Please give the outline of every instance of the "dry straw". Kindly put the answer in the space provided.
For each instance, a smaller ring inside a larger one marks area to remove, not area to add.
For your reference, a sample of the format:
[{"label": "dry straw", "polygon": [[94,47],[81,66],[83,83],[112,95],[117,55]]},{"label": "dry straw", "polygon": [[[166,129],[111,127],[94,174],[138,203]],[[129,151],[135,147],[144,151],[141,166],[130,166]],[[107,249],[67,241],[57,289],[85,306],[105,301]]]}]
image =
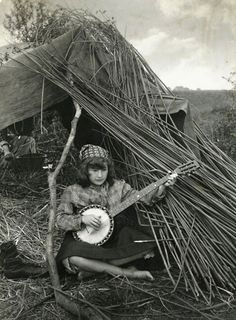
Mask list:
[{"label": "dry straw", "polygon": [[[170,96],[174,103],[175,97],[156,75],[143,58],[121,35],[111,21],[103,22],[93,16],[76,12],[70,13],[73,20],[80,30],[73,44],[82,39],[90,44],[90,56],[95,62],[97,50],[106,57],[106,62],[99,67],[109,71],[109,80],[104,88],[96,80],[96,74],[90,79],[86,79],[76,73],[73,67],[63,60],[52,60],[50,54],[43,49],[37,57],[31,53],[25,53],[30,61],[35,64],[35,70],[48,80],[60,87],[79,103],[81,107],[107,131],[105,138],[108,149],[116,153],[114,142],[120,142],[123,147],[120,161],[130,183],[140,189],[154,180],[162,177],[182,163],[198,158],[201,168],[193,175],[178,179],[176,186],[171,190],[163,202],[152,208],[140,208],[146,212],[142,223],[150,225],[155,233],[155,237],[166,267],[167,273],[172,282],[172,288],[168,288],[170,292],[178,292],[179,288],[190,291],[197,300],[202,296],[207,303],[211,303],[211,299],[216,296],[222,297],[227,291],[230,296],[236,285],[236,274],[235,267],[236,259],[235,242],[236,234],[235,225],[236,221],[235,210],[236,205],[235,188],[235,163],[215,146],[195,124],[195,139],[178,130],[169,114],[165,98]],[[67,74],[72,74],[74,85],[73,87],[68,79]],[[166,110],[164,118],[159,111],[160,106]],[[155,95],[150,92],[153,85],[157,89]],[[206,290],[201,289],[200,282],[204,283]],[[163,306],[167,302],[162,298]],[[178,303],[184,304],[184,299]],[[148,303],[148,299],[141,302]]]},{"label": "dry straw", "polygon": [[[162,221],[161,227],[157,238],[164,240],[171,237],[172,241],[163,241],[164,246],[160,247],[166,266],[170,267],[173,262],[179,267],[179,278],[184,277],[187,288],[191,289],[196,297],[203,294],[198,284],[199,277],[204,281],[210,292],[214,292],[218,286],[227,289],[234,289],[236,277],[234,267],[236,256],[233,244],[236,236],[234,211],[235,205],[235,167],[233,161],[215,147],[196,126],[195,132],[197,139],[191,138],[178,130],[173,122],[167,124],[168,108],[165,104],[165,97],[170,96],[174,99],[168,88],[163,84],[136,50],[122,37],[113,24],[109,22],[103,23],[95,17],[78,15],[73,17],[78,20],[80,32],[74,40],[80,42],[83,34],[83,41],[89,42],[91,59],[95,60],[96,50],[106,53],[106,64],[100,67],[109,70],[109,81],[106,87],[100,86],[96,80],[96,73],[92,79],[85,79],[75,72],[73,65],[67,65],[65,61],[53,61],[47,52],[42,50],[40,56],[36,57],[29,53],[27,55],[44,77],[62,88],[107,131],[109,148],[112,149],[113,141],[117,140],[123,144],[126,152],[126,157],[125,161],[129,167],[130,180],[133,185],[141,187],[166,174],[180,164],[196,157],[192,150],[199,150],[201,168],[194,176],[181,178],[174,188],[169,194],[166,201],[158,207],[154,208],[149,215],[154,218],[147,221],[154,223],[157,212]],[[157,101],[157,97],[166,111],[166,120],[159,113],[159,106],[150,101]],[[150,90],[151,84],[158,89],[158,97],[151,95]],[[75,87],[71,87],[67,76],[68,72],[72,74]],[[141,173],[138,177],[133,175],[138,168]],[[168,267],[169,276],[173,279],[171,272]],[[175,289],[178,283],[174,283]],[[57,67],[62,64],[62,68]]]}]

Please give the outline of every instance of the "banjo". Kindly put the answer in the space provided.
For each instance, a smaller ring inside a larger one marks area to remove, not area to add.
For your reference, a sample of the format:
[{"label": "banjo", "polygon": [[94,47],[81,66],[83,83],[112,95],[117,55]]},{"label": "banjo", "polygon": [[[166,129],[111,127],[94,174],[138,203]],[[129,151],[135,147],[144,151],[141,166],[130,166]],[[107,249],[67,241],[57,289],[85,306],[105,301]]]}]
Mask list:
[{"label": "banjo", "polygon": [[114,217],[135,203],[140,199],[161,185],[165,183],[170,179],[175,178],[179,175],[185,175],[190,173],[194,171],[200,167],[197,161],[193,160],[186,163],[177,167],[173,172],[158,180],[150,184],[146,187],[139,191],[122,202],[114,208],[108,211],[106,207],[99,205],[93,204],[85,207],[79,211],[80,214],[85,216],[88,215],[94,215],[97,217],[99,217],[101,222],[99,230],[96,230],[92,227],[83,225],[79,231],[73,232],[74,239],[83,241],[92,244],[100,246],[106,242],[111,236],[113,232],[114,228]]}]

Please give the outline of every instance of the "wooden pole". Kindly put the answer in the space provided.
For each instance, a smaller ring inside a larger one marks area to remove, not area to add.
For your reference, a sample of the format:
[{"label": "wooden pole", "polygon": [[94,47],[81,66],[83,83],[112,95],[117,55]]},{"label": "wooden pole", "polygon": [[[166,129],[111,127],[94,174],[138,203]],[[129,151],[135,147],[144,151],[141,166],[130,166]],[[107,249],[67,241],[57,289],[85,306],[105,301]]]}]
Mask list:
[{"label": "wooden pole", "polygon": [[74,314],[79,316],[83,316],[88,319],[92,319],[97,320],[108,319],[105,315],[103,316],[91,307],[92,308],[84,308],[67,297],[61,293],[60,281],[56,264],[55,257],[54,259],[53,240],[54,232],[56,216],[56,180],[59,173],[64,163],[69,152],[71,146],[75,137],[77,125],[79,119],[81,115],[81,109],[78,103],[74,101],[76,112],[74,117],[71,123],[71,130],[66,144],[63,151],[60,159],[54,171],[49,170],[48,177],[48,181],[50,193],[50,200],[49,219],[47,236],[46,243],[46,254],[51,282],[54,289],[54,294],[56,302],[64,308]]}]

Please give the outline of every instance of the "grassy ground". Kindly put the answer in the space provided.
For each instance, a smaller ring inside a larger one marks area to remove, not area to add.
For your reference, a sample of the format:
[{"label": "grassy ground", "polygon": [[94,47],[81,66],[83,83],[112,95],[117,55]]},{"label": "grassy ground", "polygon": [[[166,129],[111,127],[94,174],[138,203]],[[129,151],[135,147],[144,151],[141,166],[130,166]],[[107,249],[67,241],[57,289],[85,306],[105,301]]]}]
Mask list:
[{"label": "grassy ground", "polygon": [[[101,275],[96,278],[92,278],[86,281],[79,281],[76,276],[62,276],[61,281],[62,291],[71,299],[75,299],[79,306],[87,307],[95,311],[99,310],[109,319],[135,319],[139,320],[160,319],[235,319],[236,315],[232,315],[234,303],[234,294],[219,289],[219,294],[207,302],[199,296],[193,294],[191,289],[186,290],[186,285],[181,279],[176,289],[165,271],[162,272],[154,272],[155,281],[151,283],[140,281],[130,281],[126,278]],[[48,224],[49,192],[47,180],[47,172],[40,170],[36,171],[13,170],[1,170],[0,175],[0,244],[13,240],[25,263],[34,263],[40,266],[46,267],[45,246]],[[2,267],[0,281],[0,320],[22,319],[26,320],[35,319],[54,320],[58,319],[65,320],[79,318],[66,311],[60,306],[56,304],[49,276],[21,279],[8,279]],[[55,132],[55,128],[48,125],[46,134],[37,136],[38,152],[49,155],[51,160],[59,159],[59,155],[63,149],[67,134],[61,127]],[[57,181],[58,200],[64,186],[75,182],[78,155],[76,150],[72,150]],[[62,232],[56,229],[54,236],[54,249],[56,254],[63,236]],[[173,273],[175,281],[178,282],[179,272],[173,264]],[[0,258],[0,268],[4,263]],[[205,296],[209,297],[210,293],[206,291]]]},{"label": "grassy ground", "polygon": [[[186,285],[180,282],[176,290],[168,277],[167,272],[154,272],[155,279],[154,284],[142,281],[131,281],[122,277],[115,278],[103,275],[85,281],[80,281],[74,276],[64,276],[61,280],[63,291],[68,297],[76,299],[80,305],[91,307],[96,310],[97,308],[105,314],[110,319],[187,319],[225,319],[232,307],[233,296],[226,292],[221,292],[221,297],[217,296],[208,304],[199,297],[198,302],[191,292],[186,291]],[[47,233],[48,213],[48,202],[49,198],[47,184],[47,177],[46,172],[31,173],[31,182],[22,172],[19,184],[19,176],[10,171],[1,182],[1,195],[0,208],[1,212],[0,231],[0,242],[14,241],[25,262],[45,266],[45,241]],[[42,319],[46,320],[61,319],[78,319],[55,303],[50,277],[19,279],[9,279],[2,273],[0,280],[0,320],[26,319]],[[57,230],[54,235],[55,249],[56,254],[63,234]],[[177,281],[178,273],[176,268],[175,278]]]}]

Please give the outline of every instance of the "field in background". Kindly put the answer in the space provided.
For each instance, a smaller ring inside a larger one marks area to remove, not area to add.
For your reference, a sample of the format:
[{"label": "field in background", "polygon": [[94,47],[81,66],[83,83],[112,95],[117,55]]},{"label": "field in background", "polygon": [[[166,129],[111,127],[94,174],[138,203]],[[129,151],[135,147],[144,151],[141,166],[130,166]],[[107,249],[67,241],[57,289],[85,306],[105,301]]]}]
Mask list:
[{"label": "field in background", "polygon": [[198,123],[202,130],[212,139],[212,132],[214,123],[219,120],[223,113],[228,107],[232,107],[235,103],[236,99],[236,92],[232,90],[188,90],[184,91],[174,91],[175,94],[180,97],[185,98],[192,104],[192,112],[194,120]]}]

